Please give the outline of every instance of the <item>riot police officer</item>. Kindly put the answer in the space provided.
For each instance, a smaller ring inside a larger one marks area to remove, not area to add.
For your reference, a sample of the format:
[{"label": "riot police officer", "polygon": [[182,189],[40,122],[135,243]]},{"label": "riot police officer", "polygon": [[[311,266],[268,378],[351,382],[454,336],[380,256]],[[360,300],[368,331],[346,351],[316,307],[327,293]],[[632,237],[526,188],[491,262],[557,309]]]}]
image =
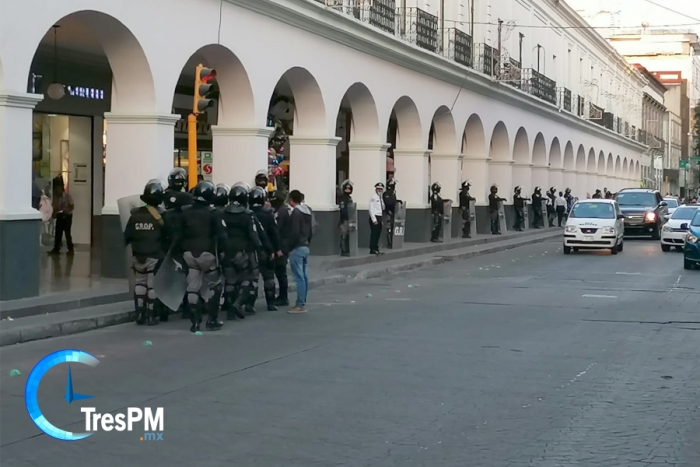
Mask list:
[{"label": "riot police officer", "polygon": [[176,167],[169,172],[168,179],[168,186],[164,198],[164,202],[166,209],[181,209],[185,206],[191,205],[193,201],[192,195],[186,191],[187,181],[187,173],[184,168]]},{"label": "riot police officer", "polygon": [[196,185],[193,191],[194,203],[182,211],[182,236],[180,242],[180,247],[183,252],[183,258],[188,267],[187,280],[187,295],[191,310],[191,332],[199,331],[204,311],[208,312],[208,318],[206,324],[207,329],[214,330],[220,329],[224,324],[218,318],[219,301],[222,291],[219,269],[218,247],[226,245],[225,228],[216,210],[210,206],[214,198],[216,188],[211,182],[203,181]]},{"label": "riot police officer", "polygon": [[288,295],[288,281],[287,270],[288,256],[283,252],[286,251],[285,244],[285,240],[287,236],[287,230],[290,214],[290,208],[286,203],[286,195],[282,190],[277,190],[271,201],[271,206],[275,211],[275,218],[277,223],[279,238],[282,254],[277,257],[275,261],[275,273],[278,282],[279,294],[275,302],[275,306],[289,306]]},{"label": "riot police officer", "polygon": [[[265,192],[261,187],[254,187],[249,194],[249,206],[263,230],[259,233],[266,235],[262,242],[264,249],[258,258],[258,263],[259,271],[262,276],[265,296],[268,311],[276,311],[275,300],[275,266],[274,261],[277,257],[282,255],[281,248],[279,240],[278,229],[273,210],[269,207],[265,206],[266,197]],[[254,294],[257,298],[257,287]]]},{"label": "riot police officer", "polygon": [[151,180],[145,186],[141,199],[146,205],[132,210],[124,234],[126,245],[132,245],[132,267],[135,278],[134,298],[137,324],[142,324],[146,321],[149,326],[157,324],[155,307],[156,295],[153,289],[155,272],[167,249],[167,229],[159,207],[163,201],[165,194],[165,184],[159,180]]},{"label": "riot police officer", "polygon": [[462,238],[471,238],[471,227],[470,206],[470,202],[476,199],[469,194],[471,183],[470,179],[466,181],[462,182],[459,197],[459,209],[461,213],[463,222],[462,234]]},{"label": "riot police officer", "polygon": [[526,202],[530,198],[523,197],[521,193],[523,188],[520,186],[516,186],[514,190],[514,204],[516,220],[515,221],[514,230],[519,231],[523,231],[524,224],[525,220],[525,216],[524,211],[526,207]]},{"label": "riot police officer", "polygon": [[441,196],[440,197],[441,186],[437,181],[431,185],[430,203],[433,225],[431,235],[431,242],[440,242],[439,238],[443,223],[444,213],[444,202]]},{"label": "riot police officer", "polygon": [[551,187],[547,193],[547,212],[549,227],[554,227],[554,220],[556,217],[555,200],[556,202],[556,187]]},{"label": "riot police officer", "polygon": [[222,212],[228,203],[228,199],[230,188],[225,184],[216,184],[215,191],[212,202],[212,206]]},{"label": "riot police officer", "polygon": [[263,169],[262,169],[258,171],[257,170],[254,181],[255,186],[259,187],[263,189],[266,194],[269,181],[267,171]]},{"label": "riot police officer", "polygon": [[566,187],[568,188],[565,189],[564,198],[566,199],[567,205],[566,209],[566,213],[567,217],[570,212],[573,205],[574,199],[571,192],[571,188]]},{"label": "riot police officer", "polygon": [[384,211],[386,218],[386,229],[387,235],[386,239],[388,248],[393,248],[394,223],[396,212],[396,205],[398,201],[396,191],[397,180],[394,178],[389,178],[386,183],[386,190],[383,194],[384,207]]},{"label": "riot police officer", "polygon": [[542,201],[543,197],[541,191],[541,189],[538,185],[534,190],[531,199],[532,199],[533,213],[533,221],[532,226],[537,229],[545,226],[544,222],[542,208]]},{"label": "riot police officer", "polygon": [[243,185],[234,185],[229,194],[229,205],[223,210],[222,218],[226,233],[226,242],[223,261],[223,270],[225,279],[224,300],[223,308],[227,313],[227,319],[232,321],[236,317],[244,319],[243,307],[248,303],[257,290],[257,278],[258,274],[256,253],[262,246],[259,238],[254,215],[247,209],[248,203],[248,191]]},{"label": "riot police officer", "polygon": [[340,215],[340,222],[339,226],[340,232],[340,246],[341,256],[350,256],[349,233],[350,229],[349,218],[349,206],[353,203],[352,196],[354,186],[351,180],[345,180],[341,185],[341,194],[338,200]]},{"label": "riot police officer", "polygon": [[489,213],[490,217],[491,233],[494,235],[500,235],[499,203],[507,200],[498,196],[498,189],[497,185],[493,184],[490,189],[490,193],[488,198],[489,202]]}]

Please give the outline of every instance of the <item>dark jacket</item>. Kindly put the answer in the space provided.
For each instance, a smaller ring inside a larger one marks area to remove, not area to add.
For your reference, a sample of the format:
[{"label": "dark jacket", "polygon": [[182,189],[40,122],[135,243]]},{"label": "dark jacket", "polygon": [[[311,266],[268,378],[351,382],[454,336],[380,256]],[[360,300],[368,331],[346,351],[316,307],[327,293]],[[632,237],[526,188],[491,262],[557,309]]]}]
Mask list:
[{"label": "dark jacket", "polygon": [[395,213],[395,209],[397,201],[396,192],[393,190],[386,190],[383,194],[383,200],[385,208],[385,212],[393,215]]},{"label": "dark jacket", "polygon": [[466,211],[469,211],[470,207],[470,201],[475,200],[475,198],[471,196],[470,196],[469,192],[465,190],[461,190],[459,194],[459,209]]},{"label": "dark jacket", "polygon": [[175,190],[171,189],[167,189],[165,192],[164,206],[165,204],[166,209],[178,209],[180,210],[186,206],[192,205],[194,200],[192,195],[189,193]]},{"label": "dark jacket", "polygon": [[180,249],[184,252],[190,251],[194,256],[198,256],[205,252],[216,254],[218,245],[225,245],[226,241],[226,231],[219,215],[215,209],[207,205],[199,203],[195,203],[183,209],[182,214],[182,236],[180,240]]},{"label": "dark jacket", "polygon": [[349,213],[348,209],[349,205],[353,202],[351,195],[346,193],[342,193],[338,198],[338,202],[340,214],[340,219],[341,223],[349,220]]},{"label": "dark jacket", "polygon": [[280,244],[277,225],[274,212],[269,207],[263,207],[261,208],[253,208],[252,211],[259,223],[266,238],[267,242],[261,240],[267,251],[270,254],[274,253],[280,250]]},{"label": "dark jacket", "polygon": [[525,207],[525,201],[528,199],[518,194],[514,194],[514,206],[515,208],[519,208],[521,209]]},{"label": "dark jacket", "polygon": [[499,197],[497,193],[490,193],[488,197],[489,203],[489,207],[488,205],[489,212],[493,212],[498,211],[499,205],[499,201],[503,201],[505,199],[500,197]]},{"label": "dark jacket", "polygon": [[313,224],[312,213],[308,206],[301,204],[294,207],[289,220],[288,235],[284,246],[286,254],[299,247],[309,246],[313,235]]},{"label": "dark jacket", "polygon": [[167,232],[163,218],[159,222],[151,213],[146,206],[142,206],[131,211],[131,215],[125,229],[124,235],[125,239],[125,245],[132,245],[132,254],[135,256],[142,256],[152,258],[163,258],[167,249]]},{"label": "dark jacket", "polygon": [[252,213],[243,207],[239,206],[229,205],[222,211],[221,216],[226,234],[226,239],[221,248],[225,253],[225,257],[231,259],[235,257],[236,253],[243,252],[253,252],[261,249],[261,243],[258,234],[257,224]]},{"label": "dark jacket", "polygon": [[444,212],[444,202],[440,195],[438,194],[432,194],[430,198],[431,205],[431,209],[432,213],[443,214]]}]

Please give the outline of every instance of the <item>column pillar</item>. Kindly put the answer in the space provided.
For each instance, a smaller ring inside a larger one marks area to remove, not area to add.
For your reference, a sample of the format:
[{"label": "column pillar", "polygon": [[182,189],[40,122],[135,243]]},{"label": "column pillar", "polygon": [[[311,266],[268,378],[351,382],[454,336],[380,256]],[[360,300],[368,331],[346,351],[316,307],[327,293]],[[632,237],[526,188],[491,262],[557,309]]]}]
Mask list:
[{"label": "column pillar", "polygon": [[587,191],[588,183],[588,179],[589,175],[587,171],[576,171],[576,187],[572,187],[572,195],[581,199],[585,199]]},{"label": "column pillar", "polygon": [[11,300],[39,295],[40,263],[40,236],[41,216],[39,212],[32,208],[32,187],[33,181],[32,164],[33,144],[32,140],[33,118],[33,108],[44,96],[34,94],[18,93],[0,93],[0,300]]},{"label": "column pillar", "polygon": [[[534,189],[534,186],[529,186],[531,185],[533,170],[533,164],[529,163],[518,163],[516,162],[513,166],[513,179],[512,183],[513,187],[520,185],[523,189],[523,194],[526,195],[530,191]],[[509,192],[512,197],[513,190],[512,188]],[[512,200],[508,200],[512,203]]]},{"label": "column pillar", "polygon": [[465,157],[462,161],[463,166],[462,171],[463,176],[462,177],[463,181],[471,180],[472,184],[470,192],[471,196],[476,197],[476,205],[483,205],[487,204],[488,189],[489,169],[489,158],[471,158]]},{"label": "column pillar", "polygon": [[567,187],[571,189],[572,193],[576,191],[577,185],[577,172],[574,170],[565,170],[563,174],[563,183],[556,186],[558,195],[558,191],[564,191]]},{"label": "column pillar", "polygon": [[332,255],[339,254],[339,233],[337,229],[339,222],[339,212],[335,201],[336,189],[336,147],[342,138],[334,137],[317,137],[289,136],[290,150],[289,156],[290,164],[290,190],[296,189],[305,194],[305,202],[313,209],[317,225],[311,247],[313,255]]},{"label": "column pillar", "polygon": [[231,186],[240,181],[247,183],[252,186],[256,173],[260,170],[268,170],[268,157],[269,137],[273,132],[273,128],[229,128],[217,126],[212,126],[212,136],[213,162],[212,179],[215,184],[222,183]]},{"label": "column pillar", "polygon": [[394,155],[396,171],[395,176],[399,181],[398,193],[400,198],[406,202],[407,210],[406,215],[405,242],[429,242],[432,223],[428,201],[429,193],[429,159],[430,151],[425,149],[394,149]]},{"label": "column pillar", "polygon": [[432,154],[430,159],[431,161],[431,171],[430,169],[431,182],[439,182],[442,187],[442,196],[446,199],[452,200],[451,224],[451,238],[459,238],[461,235],[461,217],[459,213],[459,191],[461,183],[461,163],[463,158],[463,154]]},{"label": "column pillar", "polygon": [[549,168],[548,179],[549,182],[547,187],[543,187],[543,192],[548,191],[550,187],[554,187],[558,189],[563,189],[562,185],[564,184],[564,170],[563,166],[558,168]]},{"label": "column pillar", "polygon": [[548,166],[544,165],[533,165],[532,170],[532,181],[528,191],[528,196],[534,191],[535,187],[540,187],[544,192],[551,186],[549,183],[549,173]]},{"label": "column pillar", "polygon": [[[512,193],[514,184],[513,183],[513,161],[501,161],[492,159],[489,163],[489,177],[486,189],[488,193],[491,185],[495,183],[499,189],[499,194],[504,197],[508,194]],[[512,197],[508,199],[508,203],[512,205]]]},{"label": "column pillar", "polygon": [[123,242],[123,238],[117,205],[117,200],[123,197],[142,193],[144,186],[148,180],[155,178],[167,180],[167,175],[174,165],[174,125],[182,117],[170,114],[162,115],[118,113],[105,113],[107,135],[105,178],[105,199],[101,219],[101,251],[100,268],[102,277],[119,278],[126,278],[126,269]]}]

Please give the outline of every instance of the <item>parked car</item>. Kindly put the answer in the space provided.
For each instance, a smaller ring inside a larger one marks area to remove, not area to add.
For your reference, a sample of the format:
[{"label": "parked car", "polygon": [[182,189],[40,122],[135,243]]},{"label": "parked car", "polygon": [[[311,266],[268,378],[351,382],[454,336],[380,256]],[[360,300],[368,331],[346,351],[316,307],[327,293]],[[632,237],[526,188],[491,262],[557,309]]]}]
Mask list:
[{"label": "parked car", "polygon": [[668,219],[672,216],[674,212],[680,205],[681,204],[679,199],[675,197],[664,197],[664,201],[667,203],[668,213]]},{"label": "parked car", "polygon": [[609,199],[588,199],[579,201],[574,204],[568,217],[564,231],[564,238],[563,251],[565,255],[580,249],[609,249],[613,255],[623,251],[624,243],[624,216],[621,212],[617,202]]},{"label": "parked car", "polygon": [[688,230],[688,225],[700,207],[695,204],[690,206],[682,206],[678,207],[668,221],[662,228],[661,237],[661,249],[665,252],[669,252],[672,246],[678,250],[682,250]]},{"label": "parked car", "polygon": [[686,235],[684,246],[684,269],[692,269],[693,266],[700,266],[700,209],[695,214],[688,227],[689,229]]},{"label": "parked car", "polygon": [[668,214],[668,210],[667,203],[657,190],[647,189],[621,189],[614,197],[618,204],[621,211],[624,216],[624,235],[650,235],[652,239],[659,240],[662,226]]}]

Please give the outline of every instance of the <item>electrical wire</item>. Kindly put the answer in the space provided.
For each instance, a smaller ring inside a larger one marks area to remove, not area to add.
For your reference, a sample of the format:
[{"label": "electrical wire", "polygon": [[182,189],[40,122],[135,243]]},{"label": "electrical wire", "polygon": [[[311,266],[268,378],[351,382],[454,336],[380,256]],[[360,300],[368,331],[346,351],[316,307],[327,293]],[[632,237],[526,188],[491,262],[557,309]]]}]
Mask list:
[{"label": "electrical wire", "polygon": [[[551,29],[555,30],[578,29],[582,30],[611,29],[637,29],[641,28],[641,25],[616,27],[604,26],[559,26],[537,25],[522,25],[514,24],[514,28],[518,29]],[[658,25],[651,26],[651,28],[674,28],[694,26],[700,26],[700,18],[697,23],[676,24]],[[466,21],[449,20],[445,19],[445,22],[453,23],[463,25],[469,25],[470,23]],[[498,26],[498,23],[488,22],[474,22],[475,25],[485,25]]]},{"label": "electrical wire", "polygon": [[219,16],[218,31],[217,40],[217,44],[221,45],[221,33],[222,21],[223,5],[223,1],[225,0],[220,0]]},{"label": "electrical wire", "polygon": [[644,0],[648,3],[656,6],[678,15],[681,16],[688,18],[692,20],[700,22],[700,19],[690,16],[686,14],[670,8],[661,4],[655,2],[651,0]]}]

